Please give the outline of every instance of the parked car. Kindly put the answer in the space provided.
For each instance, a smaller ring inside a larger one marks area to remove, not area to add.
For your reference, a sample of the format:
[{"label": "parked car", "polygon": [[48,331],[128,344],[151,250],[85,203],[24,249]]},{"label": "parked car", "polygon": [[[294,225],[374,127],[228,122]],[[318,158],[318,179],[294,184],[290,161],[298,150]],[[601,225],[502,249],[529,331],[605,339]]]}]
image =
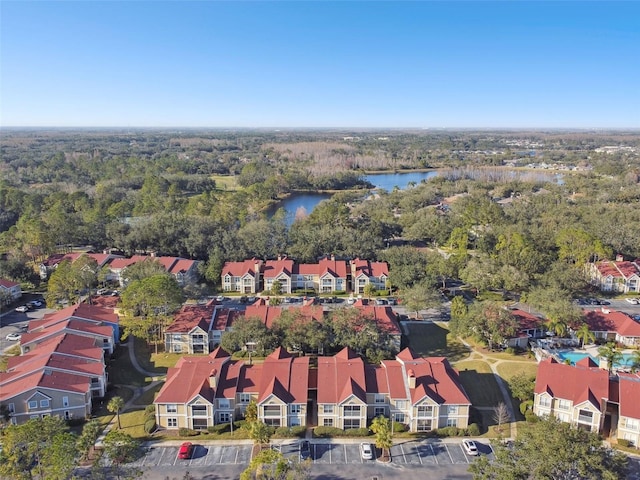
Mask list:
[{"label": "parked car", "polygon": [[6,336],[6,340],[11,341],[17,341],[21,339],[21,335],[18,333],[10,333]]},{"label": "parked car", "polygon": [[626,299],[625,297],[625,301],[629,303],[634,305],[638,305],[640,304],[640,300],[636,298],[627,297]]},{"label": "parked car", "polygon": [[372,460],[373,458],[373,451],[372,447],[370,443],[361,443],[360,446],[360,450],[361,456],[363,460]]},{"label": "parked car", "polygon": [[32,300],[27,303],[27,307],[34,308],[38,308],[42,306],[43,304],[41,301],[37,300]]},{"label": "parked car", "polygon": [[387,305],[387,300],[383,299],[375,299],[375,304],[379,306],[386,305]]},{"label": "parked car", "polygon": [[311,453],[310,448],[310,442],[307,440],[303,440],[300,444],[300,456],[301,460],[304,460],[310,457]]},{"label": "parked car", "polygon": [[184,442],[180,447],[178,454],[178,458],[181,459],[190,459],[193,453],[194,447],[193,443],[188,442]]},{"label": "parked car", "polygon": [[479,453],[476,443],[472,440],[467,439],[463,439],[462,446],[467,455],[473,456],[477,456]]},{"label": "parked car", "polygon": [[225,298],[223,295],[219,295],[215,297],[215,300],[218,302],[224,302]]},{"label": "parked car", "polygon": [[15,308],[15,311],[20,313],[24,313],[28,312],[29,309],[28,306],[24,305],[22,305]]}]

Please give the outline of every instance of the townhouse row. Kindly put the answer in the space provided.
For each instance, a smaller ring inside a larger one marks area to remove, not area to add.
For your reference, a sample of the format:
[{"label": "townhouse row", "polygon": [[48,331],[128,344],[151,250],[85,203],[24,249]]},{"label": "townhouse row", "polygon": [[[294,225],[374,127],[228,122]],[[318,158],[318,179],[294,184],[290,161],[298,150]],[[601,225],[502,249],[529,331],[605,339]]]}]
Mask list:
[{"label": "townhouse row", "polygon": [[273,427],[313,426],[318,425],[346,429],[367,427],[373,418],[381,415],[406,425],[412,432],[424,432],[448,426],[464,428],[468,427],[471,402],[460,383],[458,373],[444,357],[421,358],[407,348],[400,352],[394,360],[384,360],[378,365],[367,364],[348,347],[333,356],[319,356],[316,367],[310,365],[310,358],[294,356],[280,347],[265,359],[263,363],[249,363],[233,359],[220,347],[207,356],[182,358],[167,374],[167,380],[154,401],[157,423],[160,428],[171,430],[182,428],[201,429],[243,418],[246,408],[252,400],[256,402],[259,420]]},{"label": "townhouse row", "polygon": [[122,287],[126,286],[128,281],[126,273],[127,268],[139,262],[154,261],[163,267],[165,271],[176,278],[177,283],[182,286],[192,283],[198,279],[198,261],[179,257],[147,255],[135,255],[129,258],[119,255],[108,253],[72,253],[68,254],[58,254],[52,255],[38,266],[41,278],[46,279],[57,267],[61,262],[66,261],[74,262],[79,258],[86,256],[94,259],[100,269],[106,269],[107,273],[104,280],[116,283]]},{"label": "townhouse row", "polygon": [[83,304],[78,304],[45,316],[40,320],[30,320],[27,332],[23,334],[20,341],[21,355],[9,358],[6,372],[0,372],[0,406],[8,412],[11,424],[21,424],[32,418],[39,418],[50,415],[56,415],[66,419],[85,419],[91,415],[94,399],[105,397],[108,380],[104,356],[112,354],[119,335],[118,317],[112,309]]},{"label": "townhouse row", "polygon": [[625,261],[621,256],[617,256],[615,261],[606,260],[587,264],[586,271],[592,285],[597,287],[604,292],[633,293],[640,293],[640,259],[633,261]]},{"label": "townhouse row", "polygon": [[241,262],[226,262],[221,273],[221,280],[224,292],[239,292],[247,294],[253,294],[265,291],[270,291],[277,281],[280,285],[280,293],[289,294],[299,290],[313,290],[318,293],[351,292],[358,294],[364,293],[366,286],[370,284],[377,290],[384,290],[388,288],[389,271],[387,262],[373,262],[357,258],[349,261],[337,260],[332,256],[322,259],[316,264],[308,264],[298,263],[291,259],[284,257],[264,262],[255,258]]},{"label": "townhouse row", "polygon": [[620,372],[611,376],[606,369],[599,368],[589,356],[577,362],[575,366],[560,363],[552,358],[540,362],[535,383],[533,412],[539,416],[553,416],[576,427],[603,434],[606,437],[626,440],[636,448],[640,448],[640,375]]},{"label": "townhouse row", "polygon": [[[328,312],[320,305],[314,305],[312,301],[307,301],[300,305],[270,305],[267,299],[259,298],[242,312],[216,304],[213,300],[205,304],[187,304],[182,307],[164,333],[165,352],[192,354],[209,353],[220,344],[225,332],[231,331],[235,322],[240,318],[258,318],[269,330],[285,311],[295,312],[299,321],[324,321]],[[395,351],[400,351],[401,332],[397,317],[391,307],[387,306],[370,305],[366,300],[360,299],[349,307],[358,311],[360,316],[375,323],[377,329],[387,334]],[[246,348],[251,348],[250,343]]]}]

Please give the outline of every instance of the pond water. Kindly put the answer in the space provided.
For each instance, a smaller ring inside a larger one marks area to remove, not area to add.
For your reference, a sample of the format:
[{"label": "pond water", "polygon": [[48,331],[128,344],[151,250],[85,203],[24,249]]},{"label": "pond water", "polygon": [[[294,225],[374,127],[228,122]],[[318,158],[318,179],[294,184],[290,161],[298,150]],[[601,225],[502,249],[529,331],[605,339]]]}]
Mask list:
[{"label": "pond water", "polygon": [[[396,188],[405,189],[411,184],[418,184],[440,174],[436,169],[431,171],[412,172],[377,173],[365,175],[365,179],[373,185],[375,189],[383,189],[390,192]],[[301,214],[303,208],[305,214],[310,214],[321,201],[331,198],[332,194],[316,193],[301,193],[292,195],[280,203],[276,208],[283,208],[286,212],[286,224],[291,226],[299,209]],[[529,181],[544,181],[562,183],[562,176],[551,172],[519,172],[502,170],[500,175],[516,176]],[[466,169],[459,171],[468,178],[474,169]],[[455,175],[456,170],[447,170],[446,175]],[[482,173],[478,169],[478,175],[487,175],[486,170]],[[275,213],[276,207],[269,214]]]}]

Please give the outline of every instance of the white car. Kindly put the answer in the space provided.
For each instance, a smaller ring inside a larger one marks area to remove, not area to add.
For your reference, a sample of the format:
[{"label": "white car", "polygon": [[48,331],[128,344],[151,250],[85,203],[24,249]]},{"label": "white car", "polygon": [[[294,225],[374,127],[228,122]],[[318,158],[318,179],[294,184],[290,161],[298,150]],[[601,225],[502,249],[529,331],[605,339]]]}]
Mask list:
[{"label": "white car", "polygon": [[467,455],[473,456],[477,456],[479,454],[476,443],[472,440],[464,439],[462,443],[462,446],[465,451]]},{"label": "white car", "polygon": [[16,312],[25,313],[30,309],[25,305],[23,305],[16,308],[15,309]]},{"label": "white car", "polygon": [[373,450],[371,444],[367,443],[361,443],[360,446],[360,450],[361,456],[363,460],[372,460],[373,458]]},{"label": "white car", "polygon": [[21,335],[17,333],[10,333],[6,336],[6,340],[11,341],[17,341],[21,339]]},{"label": "white car", "polygon": [[640,300],[636,298],[628,297],[629,298],[625,298],[625,301],[629,303],[634,305],[638,305],[640,304]]}]

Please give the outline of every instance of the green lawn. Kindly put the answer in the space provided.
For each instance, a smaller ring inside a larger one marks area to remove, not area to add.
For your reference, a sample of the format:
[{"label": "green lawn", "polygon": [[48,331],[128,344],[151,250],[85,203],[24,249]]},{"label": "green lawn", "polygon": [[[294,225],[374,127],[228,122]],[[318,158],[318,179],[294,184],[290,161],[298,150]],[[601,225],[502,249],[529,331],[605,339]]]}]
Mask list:
[{"label": "green lawn", "polygon": [[129,357],[128,348],[125,346],[118,346],[114,352],[113,358],[109,361],[108,366],[109,378],[110,384],[128,385],[135,386],[143,386],[149,383],[151,379],[141,374],[135,369],[134,369]]},{"label": "green lawn", "polygon": [[164,384],[165,383],[160,383],[147,390],[139,397],[134,400],[134,404],[146,406],[152,404],[156,394],[157,394]]},{"label": "green lawn", "polygon": [[460,380],[472,403],[475,407],[492,407],[504,401],[495,378],[489,366],[485,361],[464,361],[456,363],[455,367],[460,372]]},{"label": "green lawn", "polygon": [[445,356],[452,362],[459,361],[469,356],[469,352],[467,348],[450,334],[448,329],[440,324],[424,322],[426,323],[410,323],[405,325],[409,334],[402,339],[405,346],[410,346],[415,353],[424,357],[435,356]]},{"label": "green lawn", "polygon": [[529,375],[534,376],[536,375],[538,366],[535,362],[530,363],[512,362],[504,362],[496,366],[499,375],[504,379],[508,381],[510,379],[515,375],[519,373],[524,372]]}]

